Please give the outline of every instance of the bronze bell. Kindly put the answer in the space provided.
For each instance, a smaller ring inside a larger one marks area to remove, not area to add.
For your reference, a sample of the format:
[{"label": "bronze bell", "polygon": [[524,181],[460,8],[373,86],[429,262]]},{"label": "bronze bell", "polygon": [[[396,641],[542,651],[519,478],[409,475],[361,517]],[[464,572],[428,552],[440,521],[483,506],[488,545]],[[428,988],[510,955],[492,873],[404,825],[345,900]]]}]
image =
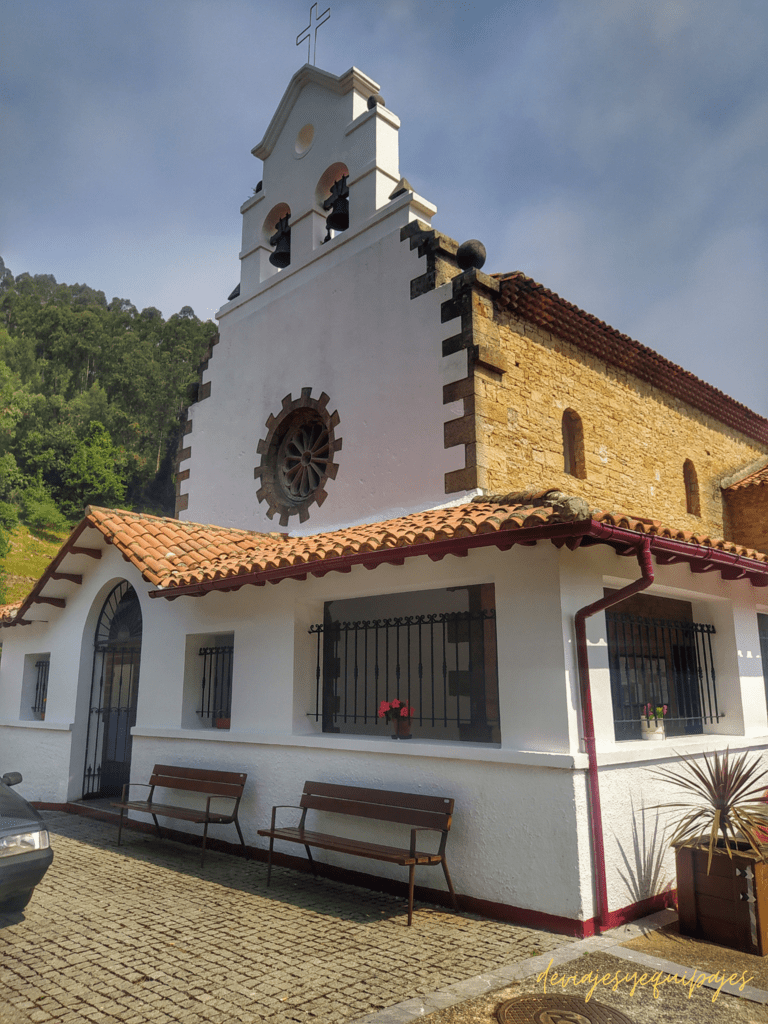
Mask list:
[{"label": "bronze bell", "polygon": [[326,219],[326,226],[328,230],[343,231],[349,227],[349,189],[347,185],[347,176],[343,176],[331,186],[331,196],[323,204],[324,210],[332,210]]},{"label": "bronze bell", "polygon": [[290,214],[287,214],[278,221],[275,234],[269,238],[270,244],[276,247],[269,257],[269,262],[273,265],[279,268],[284,268],[291,264],[290,253],[291,231],[289,224]]}]

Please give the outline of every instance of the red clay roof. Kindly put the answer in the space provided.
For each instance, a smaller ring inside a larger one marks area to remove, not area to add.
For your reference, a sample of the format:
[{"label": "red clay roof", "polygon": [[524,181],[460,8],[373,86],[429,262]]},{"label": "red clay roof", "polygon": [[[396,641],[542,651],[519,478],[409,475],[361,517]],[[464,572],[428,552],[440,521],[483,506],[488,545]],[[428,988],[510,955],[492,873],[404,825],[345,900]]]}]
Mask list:
[{"label": "red clay roof", "polygon": [[768,420],[644,345],[621,333],[520,272],[493,275],[501,285],[499,304],[513,314],[546,330],[609,364],[617,367],[706,413],[722,423],[763,444],[768,444]]},{"label": "red clay roof", "polygon": [[21,600],[11,604],[0,605],[0,626],[7,623],[11,623],[15,617],[22,604]]},{"label": "red clay roof", "polygon": [[706,557],[706,550],[724,553],[744,571],[765,575],[768,555],[729,541],[669,527],[652,520],[588,509],[586,502],[551,491],[480,499],[454,507],[424,511],[386,521],[302,537],[261,533],[193,523],[124,511],[92,507],[25,600],[0,619],[0,626],[23,621],[25,612],[36,602],[52,603],[44,591],[49,582],[67,577],[58,571],[65,558],[94,543],[85,538],[95,529],[120,551],[156,589],[155,596],[203,592],[209,589],[236,589],[245,583],[275,582],[287,575],[304,579],[307,573],[322,575],[337,568],[348,572],[349,558],[372,565],[382,561],[401,562],[405,555],[425,555],[435,558],[487,542],[505,547],[517,542],[532,543],[545,536],[562,545],[589,535],[605,540],[603,527],[616,527],[623,531],[676,542],[686,558]]},{"label": "red clay roof", "polygon": [[727,487],[726,490],[733,491],[743,488],[754,486],[768,485],[768,464],[760,469],[737,481]]}]

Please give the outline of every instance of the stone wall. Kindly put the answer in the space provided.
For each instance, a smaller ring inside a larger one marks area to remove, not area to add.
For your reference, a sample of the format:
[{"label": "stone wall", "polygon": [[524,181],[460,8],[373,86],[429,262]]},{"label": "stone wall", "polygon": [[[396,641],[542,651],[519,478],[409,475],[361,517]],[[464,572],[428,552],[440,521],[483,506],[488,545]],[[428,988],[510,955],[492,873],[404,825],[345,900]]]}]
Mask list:
[{"label": "stone wall", "polygon": [[[604,362],[589,352],[500,308],[498,280],[472,272],[454,280],[454,298],[443,306],[443,322],[461,317],[461,332],[444,342],[444,353],[460,344],[468,350],[468,377],[444,388],[444,402],[464,401],[464,415],[445,424],[445,447],[466,444],[466,468],[446,477],[446,492],[475,485],[496,494],[530,487],[555,488],[584,497],[592,505],[607,511],[621,511],[701,534],[722,538],[725,531],[721,478],[765,454],[768,447],[651,384]],[[565,410],[574,410],[583,421],[584,473],[578,476],[565,473],[562,423]],[[693,462],[698,480],[700,516],[688,513],[683,468],[686,459]],[[741,520],[734,520],[734,529],[742,530]]]},{"label": "stone wall", "polygon": [[[468,377],[444,388],[444,401],[464,400],[464,416],[445,423],[445,447],[466,444],[466,469],[446,476],[445,487],[447,494],[461,487],[478,486],[497,494],[529,487],[555,487],[583,497],[595,507],[651,518],[703,535],[722,538],[727,530],[720,479],[768,452],[768,447],[662,390],[604,362],[595,355],[499,308],[499,282],[472,273],[454,281],[454,298],[443,306],[443,322],[461,316],[461,332],[443,343],[443,350],[460,345],[468,350]],[[567,409],[581,416],[584,433],[585,473],[578,476],[564,472],[562,418]],[[758,538],[760,512],[751,508],[734,521],[730,536],[752,546]],[[697,479],[699,515],[688,512],[683,466],[687,459],[693,463]],[[747,527],[750,539],[740,534]]]}]

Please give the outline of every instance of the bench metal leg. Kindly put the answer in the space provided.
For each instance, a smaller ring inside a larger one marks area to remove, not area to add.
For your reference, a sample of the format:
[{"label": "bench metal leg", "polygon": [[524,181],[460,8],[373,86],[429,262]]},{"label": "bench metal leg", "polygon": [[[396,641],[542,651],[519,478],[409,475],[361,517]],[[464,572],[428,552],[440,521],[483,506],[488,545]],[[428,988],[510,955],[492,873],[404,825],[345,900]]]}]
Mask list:
[{"label": "bench metal leg", "polygon": [[158,835],[161,839],[163,838],[161,830],[158,822],[157,817],[153,812],[151,817],[153,818]]},{"label": "bench metal leg", "polygon": [[242,845],[244,857],[247,859],[248,855],[247,849],[239,823],[236,819],[234,823],[235,825]]},{"label": "bench metal leg", "polygon": [[458,913],[459,910],[457,898],[450,875],[445,857],[443,857],[442,861],[441,861],[445,877],[452,899],[454,911]]},{"label": "bench metal leg", "polygon": [[271,885],[270,884],[271,879],[272,859],[274,841],[274,837],[271,835],[270,839],[268,859],[268,863],[267,886]]},{"label": "bench metal leg", "polygon": [[311,850],[309,846],[305,844],[305,848],[310,865],[313,875],[316,879],[317,875],[317,871],[315,863],[312,857]]},{"label": "bench metal leg", "polygon": [[204,865],[204,860],[206,848],[207,834],[208,826],[208,822],[206,819],[204,826],[203,838],[202,842],[201,861],[201,869]]},{"label": "bench metal leg", "polygon": [[117,845],[120,846],[121,844],[121,836],[123,824],[124,807],[120,811],[120,816]]},{"label": "bench metal leg", "polygon": [[411,926],[413,913],[413,893],[414,887],[415,865],[412,863],[409,868],[409,886],[408,909],[408,926]]}]

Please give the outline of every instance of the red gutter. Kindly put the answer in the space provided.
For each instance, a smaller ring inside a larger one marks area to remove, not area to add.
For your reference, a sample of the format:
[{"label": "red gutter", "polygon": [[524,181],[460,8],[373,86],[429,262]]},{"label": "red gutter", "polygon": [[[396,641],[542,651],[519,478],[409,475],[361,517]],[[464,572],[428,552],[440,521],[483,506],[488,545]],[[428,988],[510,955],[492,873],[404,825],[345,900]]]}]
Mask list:
[{"label": "red gutter", "polygon": [[649,587],[655,581],[651,551],[651,537],[643,536],[637,554],[642,577],[611,595],[578,610],[575,616],[575,627],[584,737],[588,760],[589,802],[595,879],[597,887],[598,904],[595,924],[598,935],[603,930],[609,918],[604,845],[593,715],[586,630],[586,619]]}]

